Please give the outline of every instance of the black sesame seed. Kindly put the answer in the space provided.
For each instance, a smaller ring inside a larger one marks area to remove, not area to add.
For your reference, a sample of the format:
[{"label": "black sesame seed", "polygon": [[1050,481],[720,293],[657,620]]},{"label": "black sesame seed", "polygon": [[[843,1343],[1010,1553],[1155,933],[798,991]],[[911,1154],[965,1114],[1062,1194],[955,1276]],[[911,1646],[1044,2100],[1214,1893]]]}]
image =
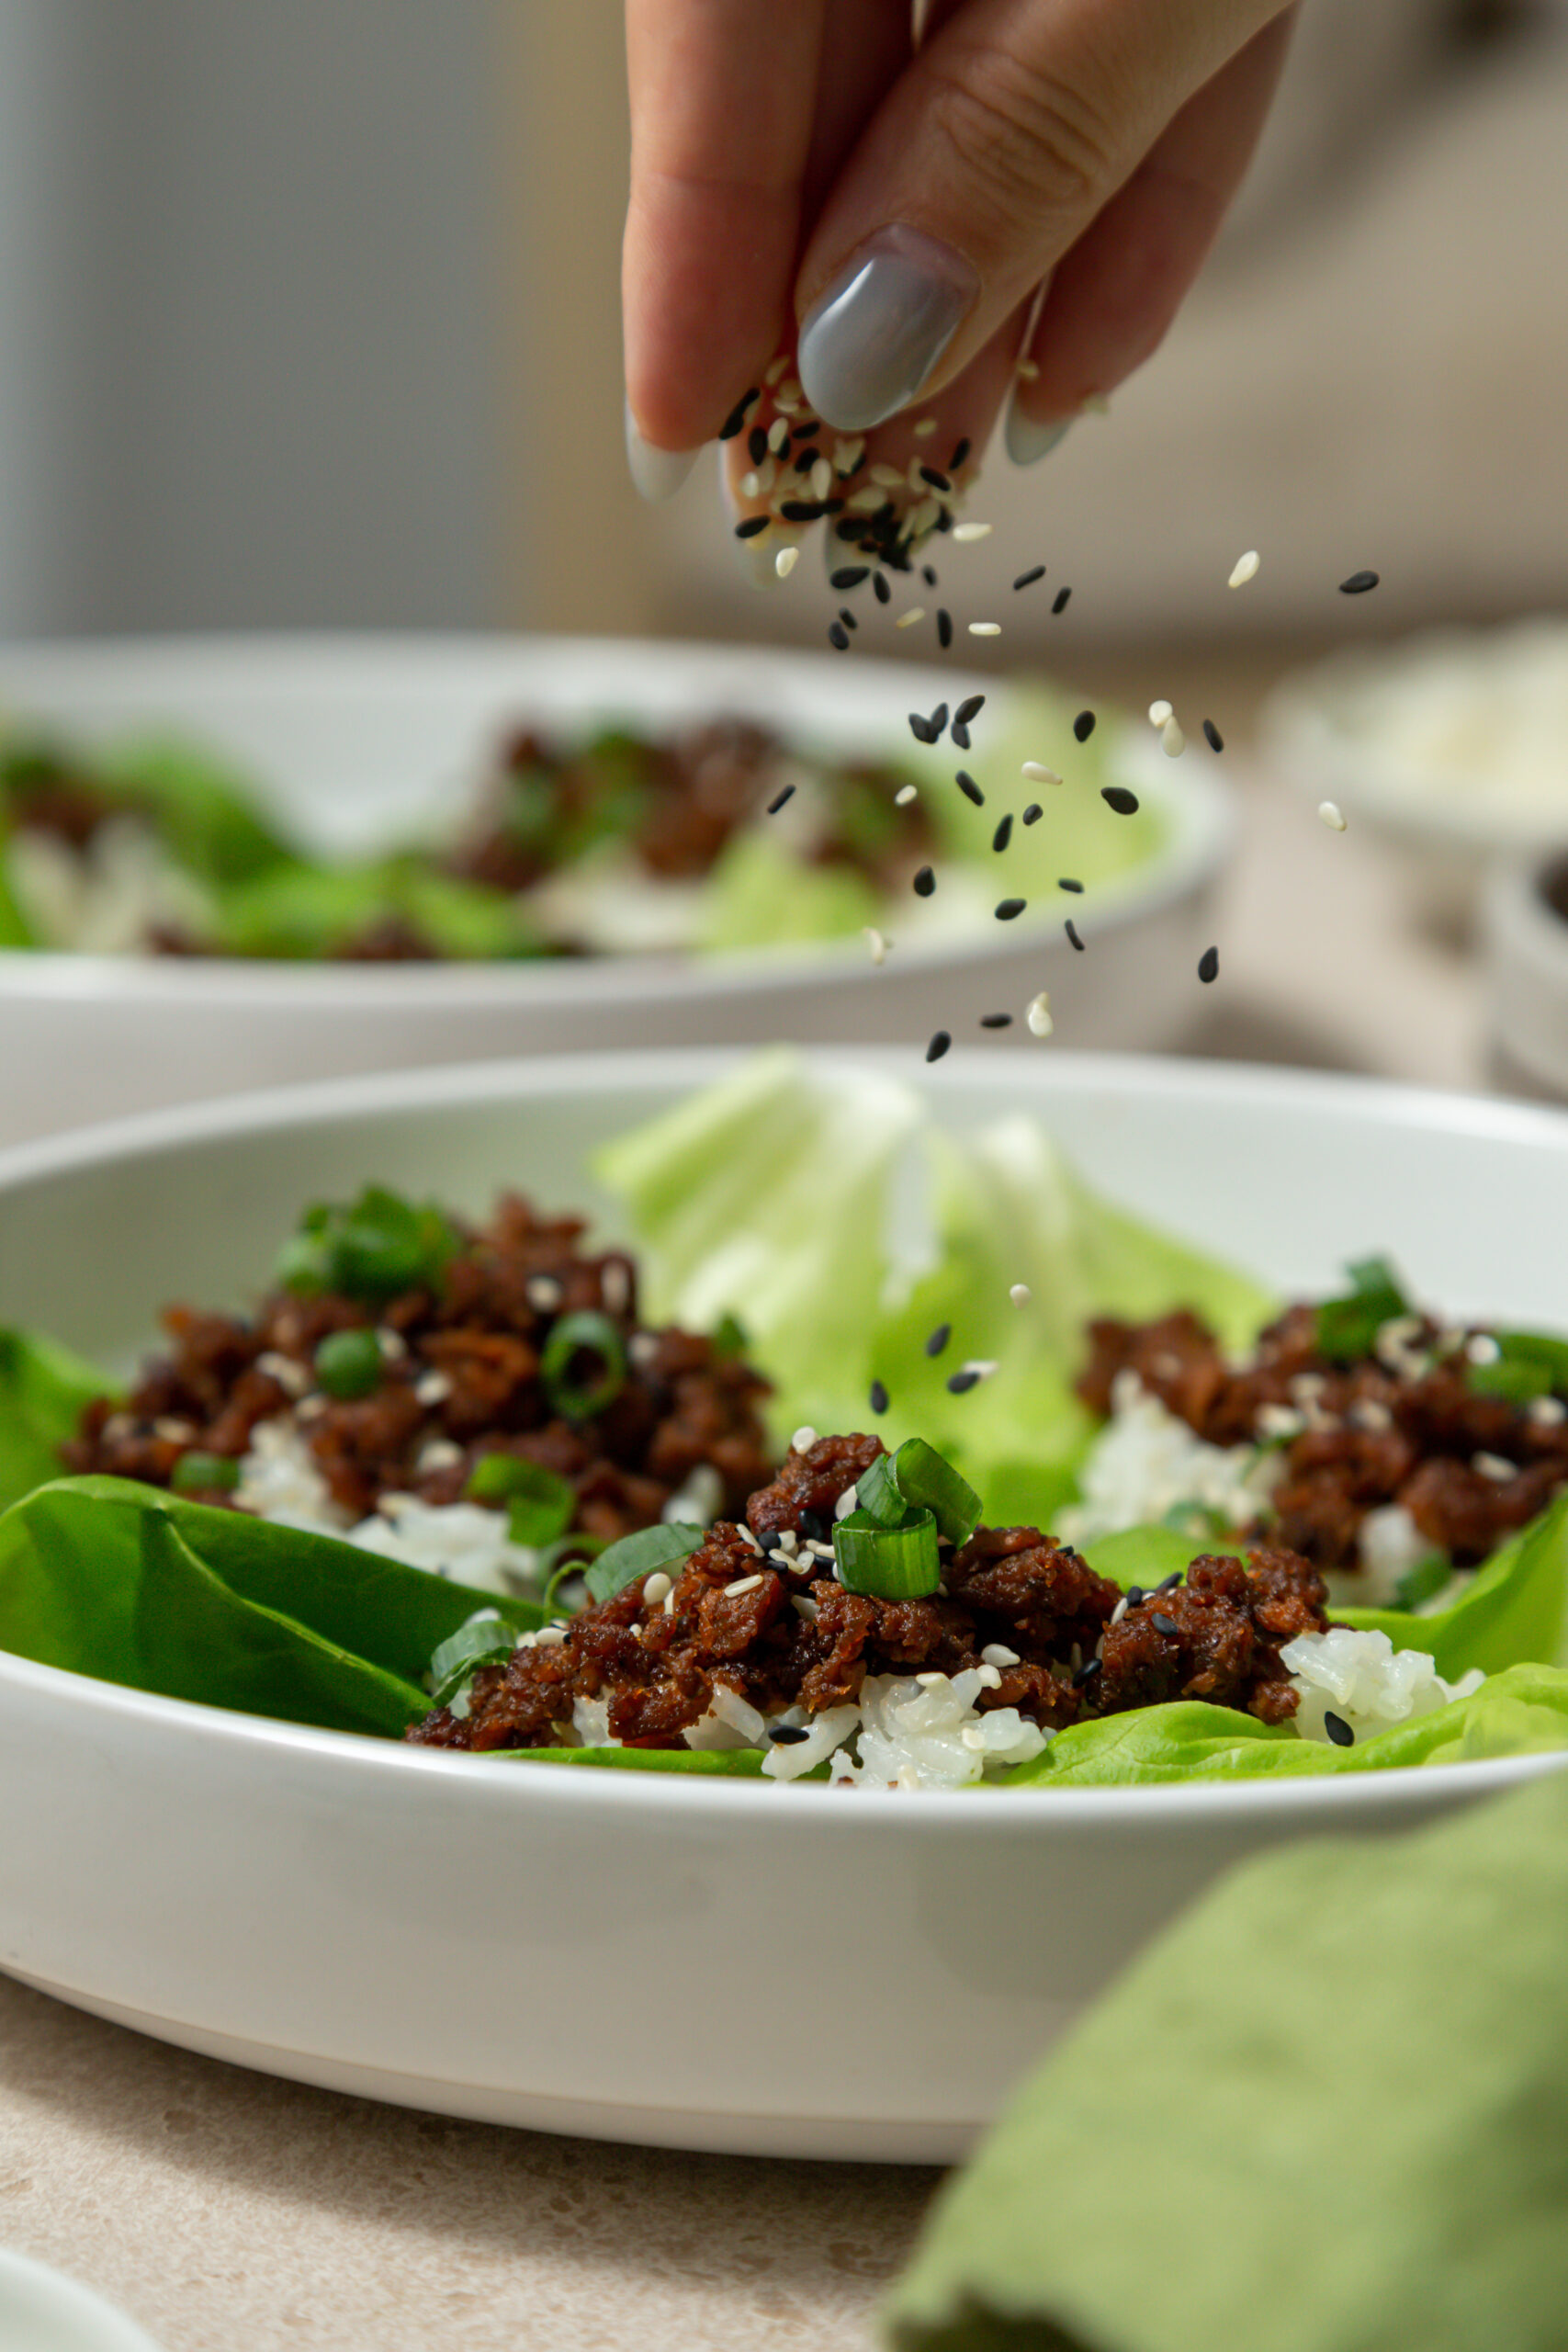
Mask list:
[{"label": "black sesame seed", "polygon": [[1070,587],[1063,587],[1057,594],[1053,604],[1052,610],[1054,616],[1059,616],[1066,608],[1072,592]]},{"label": "black sesame seed", "polygon": [[797,1516],[797,1532],[804,1539],[809,1541],[823,1541],[828,1539],[830,1524],[828,1519],[808,1508],[801,1510]]},{"label": "black sesame seed", "polygon": [[966,752],[971,747],[971,739],[968,728],[963,721],[954,718],[950,727],[950,737],[954,746]]},{"label": "black sesame seed", "polygon": [[984,794],[968,772],[961,770],[956,773],[955,781],[961,792],[976,807],[984,807]]},{"label": "black sesame seed", "polygon": [[852,630],[858,629],[858,617],[848,606],[839,608],[838,617],[846,628]]},{"label": "black sesame seed", "polygon": [[931,739],[933,742],[938,740],[948,725],[948,705],[941,702],[930,715],[928,722],[932,731]]},{"label": "black sesame seed", "polygon": [[767,805],[767,812],[770,816],[776,813],[783,808],[795,793],[796,786],[793,783],[785,785]]},{"label": "black sesame seed", "polygon": [[1332,1710],[1325,1710],[1324,1727],[1330,1741],[1338,1747],[1348,1747],[1354,1744],[1355,1736],[1354,1730],[1346,1720]]},{"label": "black sesame seed", "polygon": [[738,539],[745,540],[754,537],[767,529],[770,519],[765,514],[748,517],[735,526],[734,535]]},{"label": "black sesame seed", "polygon": [[953,517],[951,510],[944,509],[939,516],[933,527],[937,533],[945,533],[951,530],[953,525]]},{"label": "black sesame seed", "polygon": [[1122,815],[1130,815],[1137,812],[1139,805],[1136,796],[1130,790],[1122,786],[1113,786],[1102,787],[1100,797],[1114,812]]},{"label": "black sesame seed", "polygon": [[795,451],[792,459],[793,469],[799,473],[808,475],[820,454],[819,448],[813,445]]},{"label": "black sesame seed", "polygon": [[1134,1585],[1126,1589],[1125,1597],[1130,1610],[1140,1607],[1145,1597],[1145,1589],[1141,1586]]},{"label": "black sesame seed", "polygon": [[1358,594],[1367,593],[1379,584],[1380,576],[1375,571],[1364,570],[1355,572],[1339,583],[1339,593],[1347,594]]},{"label": "black sesame seed", "polygon": [[938,576],[933,566],[927,564],[921,567],[921,576],[925,585],[929,588],[934,589],[938,584]]},{"label": "black sesame seed", "polygon": [[951,1046],[952,1040],[950,1032],[939,1029],[932,1035],[926,1049],[925,1059],[928,1064],[935,1062],[943,1057]]},{"label": "black sesame seed", "polygon": [[1030,803],[1023,811],[1021,820],[1024,826],[1031,826],[1039,820],[1043,812],[1042,805],[1038,803]]},{"label": "black sesame seed", "polygon": [[1093,732],[1096,725],[1096,715],[1092,710],[1085,709],[1077,714],[1073,722],[1073,732],[1076,740],[1080,743],[1086,741]]},{"label": "black sesame seed", "polygon": [[1012,584],[1013,590],[1017,592],[1035,583],[1045,576],[1046,567],[1042,564],[1032,568],[1016,577]]},{"label": "black sesame seed", "polygon": [[955,472],[964,465],[971,452],[972,443],[969,436],[964,436],[955,445],[949,461],[949,472]]},{"label": "black sesame seed", "polygon": [[927,865],[920,867],[913,878],[913,888],[916,894],[927,899],[933,894],[936,885],[934,873],[931,865]]},{"label": "black sesame seed", "polygon": [[882,571],[878,571],[873,574],[873,582],[874,592],[878,602],[885,605],[890,602],[891,594],[890,585]]},{"label": "black sesame seed", "polygon": [[1102,1671],[1102,1659],[1097,1656],[1086,1661],[1072,1676],[1072,1686],[1076,1689],[1081,1689],[1096,1679]]},{"label": "black sesame seed", "polygon": [[1211,946],[1201,955],[1198,967],[1198,976],[1201,981],[1206,983],[1213,982],[1218,975],[1219,960],[1217,946]]},{"label": "black sesame seed", "polygon": [[1008,1012],[1000,1012],[982,1016],[979,1024],[982,1028],[998,1030],[1012,1025],[1013,1015]]},{"label": "black sesame seed", "polygon": [[953,625],[950,614],[944,609],[939,608],[936,616],[937,634],[940,646],[944,650],[950,649],[953,639]]},{"label": "black sesame seed", "polygon": [[1172,1573],[1161,1580],[1155,1589],[1156,1593],[1174,1589],[1183,1583],[1185,1571],[1179,1570]]},{"label": "black sesame seed", "polygon": [[771,1728],[767,1735],[772,1745],[791,1746],[802,1743],[810,1736],[808,1728],[804,1726],[778,1724]]},{"label": "black sesame seed", "polygon": [[951,1323],[942,1323],[934,1329],[924,1342],[924,1351],[928,1358],[935,1358],[944,1351],[951,1340],[952,1329]]},{"label": "black sesame seed", "polygon": [[747,412],[760,397],[761,388],[754,386],[749,390],[730,413],[720,429],[718,436],[720,441],[728,441],[737,437],[744,427]]},{"label": "black sesame seed", "polygon": [[792,500],[782,501],[778,511],[783,520],[802,524],[814,522],[821,518],[828,511],[827,503],[818,501]]},{"label": "black sesame seed", "polygon": [[865,565],[841,567],[832,571],[829,576],[829,584],[836,591],[842,593],[852,590],[864,582],[869,575],[870,567]]},{"label": "black sesame seed", "polygon": [[829,642],[838,650],[846,651],[849,648],[850,640],[848,632],[840,622],[836,621],[830,625],[827,633]]},{"label": "black sesame seed", "polygon": [[1168,1638],[1179,1638],[1179,1628],[1176,1621],[1163,1611],[1151,1611],[1150,1622],[1156,1632]]},{"label": "black sesame seed", "polygon": [[932,744],[936,739],[929,719],[921,713],[908,713],[908,725],[916,741],[923,744]]},{"label": "black sesame seed", "polygon": [[818,435],[822,428],[819,421],[815,418],[809,418],[794,425],[791,429],[792,437],[798,440]]},{"label": "black sesame seed", "polygon": [[958,722],[966,725],[976,717],[985,705],[986,695],[982,693],[968,696],[957,708],[955,716]]},{"label": "black sesame seed", "polygon": [[923,464],[919,469],[921,479],[931,487],[944,494],[951,494],[952,483],[949,477],[935,468]]},{"label": "black sesame seed", "polygon": [[1212,720],[1205,718],[1202,722],[1202,732],[1212,750],[1216,753],[1222,752],[1224,748],[1224,740],[1217,728]]},{"label": "black sesame seed", "polygon": [[945,1385],[949,1393],[955,1396],[966,1394],[978,1385],[981,1375],[978,1372],[972,1370],[961,1370],[949,1377]]},{"label": "black sesame seed", "polygon": [[995,918],[1001,922],[1011,921],[1026,910],[1027,900],[1021,898],[1008,898],[999,902],[995,909]]},{"label": "black sesame seed", "polygon": [[748,438],[748,454],[753,468],[760,468],[765,461],[769,454],[767,430],[759,424],[750,429]]},{"label": "black sesame seed", "polygon": [[870,1385],[868,1401],[872,1413],[881,1416],[887,1412],[889,1405],[889,1396],[886,1388],[880,1379],[874,1379]]},{"label": "black sesame seed", "polygon": [[842,542],[861,545],[863,540],[863,527],[859,518],[849,518],[836,523],[834,526],[836,537]]},{"label": "black sesame seed", "polygon": [[994,852],[1000,854],[1008,848],[1011,836],[1013,819],[1010,812],[1002,818],[994,833],[991,845]]},{"label": "black sesame seed", "polygon": [[1077,930],[1075,923],[1069,919],[1065,924],[1066,934],[1072,947],[1077,951],[1083,952],[1084,944]]},{"label": "black sesame seed", "polygon": [[1082,881],[1073,877],[1058,877],[1057,887],[1061,890],[1074,894],[1082,894],[1084,888]]}]

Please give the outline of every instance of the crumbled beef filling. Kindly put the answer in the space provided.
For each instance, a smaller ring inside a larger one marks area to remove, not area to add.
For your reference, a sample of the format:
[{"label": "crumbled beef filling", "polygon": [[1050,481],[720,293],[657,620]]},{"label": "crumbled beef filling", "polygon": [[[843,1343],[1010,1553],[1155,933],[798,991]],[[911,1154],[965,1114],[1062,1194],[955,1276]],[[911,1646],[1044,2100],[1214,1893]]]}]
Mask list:
[{"label": "crumbled beef filling", "polygon": [[[725,1511],[737,1513],[773,1462],[757,1408],[768,1384],[709,1339],[671,1329],[644,1332],[637,1324],[636,1268],[623,1252],[582,1253],[581,1219],[542,1219],[524,1199],[506,1196],[486,1227],[463,1230],[463,1250],[446,1270],[439,1295],[422,1288],[393,1298],[378,1315],[350,1297],[271,1293],[249,1318],[171,1307],[163,1318],[174,1346],[145,1366],[128,1400],[97,1399],[85,1409],[78,1436],[62,1450],[67,1467],[168,1484],[182,1455],[194,1452],[240,1459],[257,1424],[291,1412],[336,1505],[358,1519],[389,1492],[411,1492],[437,1506],[460,1500],[478,1461],[491,1453],[509,1453],[558,1473],[577,1490],[576,1530],[609,1540],[659,1521],[664,1506],[703,1464],[717,1472]],[[592,1418],[568,1419],[553,1408],[540,1379],[541,1358],[557,1317],[590,1308],[606,1314],[626,1340],[628,1372],[618,1395]],[[315,1351],[328,1334],[366,1327],[384,1334],[380,1382],[367,1397],[334,1401],[314,1386]],[[201,1499],[229,1503],[230,1493],[214,1489]]]},{"label": "crumbled beef filling", "polygon": [[[1112,1625],[1122,1591],[1037,1528],[982,1529],[944,1560],[942,1589],[921,1600],[886,1600],[845,1590],[827,1561],[809,1549],[841,1489],[884,1450],[874,1436],[825,1437],[788,1457],[775,1481],[750,1498],[747,1525],[719,1524],[673,1576],[667,1596],[645,1599],[646,1577],[572,1618],[558,1644],[521,1646],[507,1664],[479,1670],[464,1716],[439,1709],[407,1736],[419,1745],[476,1750],[557,1745],[570,1737],[575,1701],[604,1702],[611,1737],[627,1745],[674,1748],[711,1708],[716,1689],[730,1690],[766,1716],[798,1707],[809,1715],[856,1701],[866,1675],[957,1674],[982,1664],[987,1647],[1011,1654],[976,1702],[982,1711],[1010,1707],[1045,1729],[1175,1697],[1206,1698],[1277,1723],[1297,1705],[1278,1650],[1294,1633],[1325,1630],[1323,1583],[1307,1563],[1281,1551],[1197,1562],[1187,1588],[1144,1596]],[[794,1556],[777,1540],[787,1529],[797,1537]]]},{"label": "crumbled beef filling", "polygon": [[1092,1411],[1108,1414],[1117,1374],[1128,1370],[1170,1411],[1213,1445],[1232,1446],[1269,1435],[1268,1408],[1304,1423],[1284,1437],[1282,1471],[1271,1495],[1269,1516],[1245,1532],[1277,1542],[1328,1570],[1355,1569],[1360,1524],[1370,1510],[1393,1503],[1406,1509],[1423,1538],[1462,1566],[1475,1565],[1537,1513],[1568,1476],[1568,1422],[1544,1420],[1508,1398],[1480,1394],[1467,1384],[1464,1350],[1421,1319],[1404,1346],[1348,1365],[1332,1364],[1315,1348],[1316,1309],[1294,1305],[1261,1335],[1252,1361],[1233,1370],[1208,1326],[1185,1310],[1140,1326],[1104,1318],[1090,1325],[1091,1355],[1078,1391]]}]

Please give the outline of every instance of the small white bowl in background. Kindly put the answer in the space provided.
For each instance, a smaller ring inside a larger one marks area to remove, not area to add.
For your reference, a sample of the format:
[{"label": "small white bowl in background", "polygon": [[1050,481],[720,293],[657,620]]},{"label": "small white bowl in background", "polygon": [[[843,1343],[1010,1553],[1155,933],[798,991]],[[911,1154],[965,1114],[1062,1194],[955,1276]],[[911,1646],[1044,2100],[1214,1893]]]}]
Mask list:
[{"label": "small white bowl in background", "polygon": [[[632,956],[481,964],[309,964],[0,952],[0,1143],[135,1111],[265,1085],[503,1054],[723,1043],[899,1041],[919,1051],[937,1028],[982,1044],[981,1015],[1010,1011],[1016,1048],[1029,1001],[1046,989],[1061,1042],[1094,1047],[1162,1047],[1178,1042],[1204,1009],[1191,973],[1209,940],[1213,891],[1233,838],[1228,792],[1196,759],[1169,762],[1134,735],[1129,739],[1140,796],[1165,814],[1169,836],[1153,860],[1059,910],[1077,912],[1087,952],[1073,951],[1060,924],[976,922],[974,933],[900,945],[878,969],[863,940],[720,956]],[[465,807],[502,731],[528,717],[572,729],[614,718],[671,729],[721,713],[747,715],[829,756],[893,758],[911,751],[906,713],[984,690],[989,731],[1005,706],[1006,684],[951,669],[758,650],[587,639],[363,638],[138,641],[0,647],[0,709],[96,746],[150,731],[188,737],[229,756],[265,790],[281,820],[323,851],[362,854]]]}]

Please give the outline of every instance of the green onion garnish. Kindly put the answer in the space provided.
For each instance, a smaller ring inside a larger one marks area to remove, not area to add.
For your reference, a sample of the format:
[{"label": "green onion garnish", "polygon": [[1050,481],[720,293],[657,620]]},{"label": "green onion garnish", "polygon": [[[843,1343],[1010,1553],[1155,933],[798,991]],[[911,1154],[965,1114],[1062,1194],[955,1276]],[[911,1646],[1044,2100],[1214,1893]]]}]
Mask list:
[{"label": "green onion garnish", "polygon": [[847,1590],[887,1600],[913,1599],[933,1591],[941,1581],[937,1520],[929,1509],[908,1510],[897,1525],[882,1524],[859,1509],[835,1523],[833,1540],[838,1578]]},{"label": "green onion garnish", "polygon": [[[627,1368],[624,1341],[615,1323],[602,1311],[587,1309],[562,1316],[553,1326],[542,1354],[540,1378],[552,1408],[569,1419],[584,1419],[604,1409],[617,1396],[625,1382]],[[580,1372],[581,1358],[597,1359],[597,1372]]]},{"label": "green onion garnish", "polygon": [[307,1296],[330,1292],[378,1304],[410,1289],[436,1287],[447,1264],[461,1248],[460,1238],[442,1212],[433,1205],[418,1206],[380,1187],[369,1186],[350,1204],[319,1204],[309,1209],[279,1255],[274,1276],[282,1286]]},{"label": "green onion garnish", "polygon": [[547,1579],[539,1604],[547,1618],[555,1613],[558,1590],[573,1577],[584,1575],[589,1563],[608,1549],[605,1539],[578,1532],[559,1538],[538,1551],[535,1564],[535,1574]]},{"label": "green onion garnish", "polygon": [[876,1525],[897,1526],[910,1510],[930,1510],[941,1535],[959,1546],[967,1541],[979,1522],[982,1509],[978,1496],[940,1453],[922,1439],[910,1438],[893,1453],[878,1456],[856,1482],[857,1510]]},{"label": "green onion garnish", "polygon": [[1491,1363],[1465,1363],[1465,1385],[1474,1393],[1522,1403],[1557,1392],[1568,1394],[1568,1341],[1544,1334],[1517,1331],[1491,1333],[1500,1352]]},{"label": "green onion garnish", "polygon": [[1395,1607],[1404,1611],[1414,1611],[1445,1588],[1450,1580],[1453,1573],[1450,1562],[1440,1553],[1431,1553],[1416,1562],[1399,1580],[1394,1589],[1393,1602]]},{"label": "green onion garnish", "polygon": [[238,1487],[241,1478],[241,1466],[237,1460],[208,1452],[193,1450],[181,1454],[170,1473],[170,1486],[173,1492],[231,1491]]},{"label": "green onion garnish", "polygon": [[637,1578],[688,1558],[705,1540],[707,1530],[685,1523],[664,1523],[635,1532],[611,1544],[587,1569],[585,1580],[592,1600],[602,1602],[611,1599]]},{"label": "green onion garnish", "polygon": [[736,1357],[743,1354],[749,1343],[743,1326],[732,1313],[727,1312],[721,1318],[712,1335],[712,1344],[716,1354],[726,1357]]},{"label": "green onion garnish", "polygon": [[509,1508],[511,1540],[521,1545],[537,1547],[550,1544],[566,1532],[576,1509],[576,1491],[567,1480],[541,1464],[504,1453],[493,1452],[481,1457],[475,1464],[463,1491],[466,1499]]},{"label": "green onion garnish", "polygon": [[509,1661],[521,1637],[520,1629],[503,1621],[496,1611],[479,1611],[434,1649],[427,1675],[434,1708],[445,1707],[482,1665]]},{"label": "green onion garnish", "polygon": [[1315,1341],[1318,1352],[1331,1362],[1349,1363],[1371,1353],[1382,1325],[1409,1314],[1412,1308],[1389,1261],[1377,1256],[1347,1266],[1352,1287],[1348,1295],[1321,1303],[1316,1313]]},{"label": "green onion garnish", "polygon": [[330,1333],[321,1341],[315,1352],[313,1368],[316,1384],[324,1394],[339,1401],[355,1401],[371,1395],[380,1384],[383,1357],[374,1331],[358,1329]]}]

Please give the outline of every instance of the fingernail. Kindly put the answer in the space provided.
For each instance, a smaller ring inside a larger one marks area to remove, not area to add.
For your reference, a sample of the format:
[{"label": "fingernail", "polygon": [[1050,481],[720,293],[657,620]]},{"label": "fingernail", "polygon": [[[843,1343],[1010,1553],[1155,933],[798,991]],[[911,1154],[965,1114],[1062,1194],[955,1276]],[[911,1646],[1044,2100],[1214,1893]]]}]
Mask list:
[{"label": "fingernail", "polygon": [[798,338],[797,361],[805,395],[815,413],[840,432],[863,432],[915,399],[978,295],[980,280],[970,264],[952,248],[905,225],[896,224],[871,238],[842,269],[805,319]]},{"label": "fingernail", "polygon": [[700,451],[667,451],[645,440],[637,427],[628,403],[625,417],[627,462],[633,484],[643,500],[656,503],[670,499],[682,486],[695,463]]},{"label": "fingernail", "polygon": [[1073,417],[1032,419],[1021,406],[1016,390],[1010,400],[1005,424],[1005,444],[1010,459],[1017,467],[1028,467],[1043,458],[1061,443],[1074,421]]}]

